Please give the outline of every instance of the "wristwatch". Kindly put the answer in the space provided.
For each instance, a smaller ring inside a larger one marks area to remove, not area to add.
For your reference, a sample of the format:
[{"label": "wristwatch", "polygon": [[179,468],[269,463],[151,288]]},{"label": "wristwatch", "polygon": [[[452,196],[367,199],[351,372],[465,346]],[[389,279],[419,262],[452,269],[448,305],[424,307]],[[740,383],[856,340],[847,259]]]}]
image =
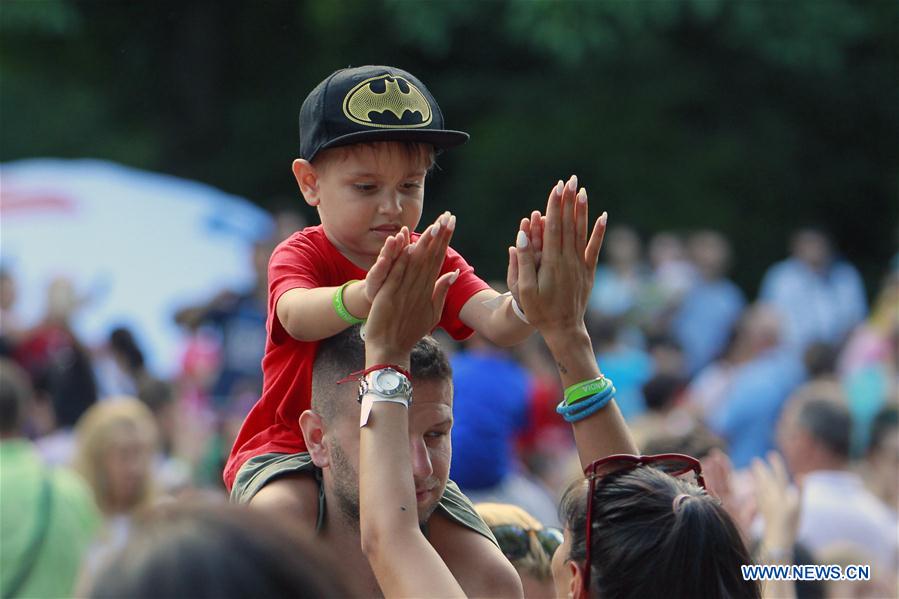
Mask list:
[{"label": "wristwatch", "polygon": [[406,400],[407,404],[412,404],[412,385],[407,377],[393,368],[387,367],[367,374],[360,382],[358,401],[362,402],[363,396],[370,393],[385,399],[399,399]]}]

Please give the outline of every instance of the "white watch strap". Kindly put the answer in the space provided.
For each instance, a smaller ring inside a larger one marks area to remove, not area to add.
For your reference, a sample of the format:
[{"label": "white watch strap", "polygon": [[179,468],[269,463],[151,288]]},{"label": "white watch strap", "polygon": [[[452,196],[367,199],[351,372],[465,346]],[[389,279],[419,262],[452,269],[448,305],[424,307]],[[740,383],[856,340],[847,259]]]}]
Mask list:
[{"label": "white watch strap", "polygon": [[400,404],[409,409],[409,403],[408,399],[396,398],[388,398],[382,397],[373,393],[367,393],[362,397],[360,416],[360,428],[364,427],[368,422],[373,404],[380,402],[386,402]]}]

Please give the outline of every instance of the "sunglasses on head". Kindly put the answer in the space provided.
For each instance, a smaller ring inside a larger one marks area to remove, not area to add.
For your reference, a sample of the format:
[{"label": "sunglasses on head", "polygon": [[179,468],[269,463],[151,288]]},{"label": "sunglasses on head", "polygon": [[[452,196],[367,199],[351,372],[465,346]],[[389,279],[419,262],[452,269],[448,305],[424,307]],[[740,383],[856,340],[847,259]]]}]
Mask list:
[{"label": "sunglasses on head", "polygon": [[561,529],[549,527],[537,530],[514,525],[500,525],[491,529],[505,556],[512,561],[522,559],[530,553],[531,547],[531,535],[535,536],[548,558],[552,558],[556,550],[563,541],[563,535]]},{"label": "sunglasses on head", "polygon": [[643,456],[627,454],[615,454],[595,461],[585,468],[584,473],[589,482],[585,536],[586,548],[586,555],[584,571],[584,591],[589,590],[592,537],[593,499],[598,484],[604,477],[617,472],[629,471],[635,468],[647,466],[654,468],[672,476],[695,484],[705,489],[705,485],[700,462],[693,457],[682,454],[663,454]]}]

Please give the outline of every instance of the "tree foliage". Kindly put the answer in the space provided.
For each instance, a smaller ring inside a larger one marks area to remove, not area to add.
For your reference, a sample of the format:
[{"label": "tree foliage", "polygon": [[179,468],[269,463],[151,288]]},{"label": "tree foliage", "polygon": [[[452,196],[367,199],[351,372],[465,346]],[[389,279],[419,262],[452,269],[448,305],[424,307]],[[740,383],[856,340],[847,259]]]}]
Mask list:
[{"label": "tree foliage", "polygon": [[737,0],[477,1],[412,0],[222,3],[203,0],[153,3],[6,0],[0,8],[0,160],[34,156],[98,157],[202,180],[269,206],[301,205],[288,167],[297,150],[297,111],[306,93],[332,70],[349,64],[395,64],[421,76],[439,100],[450,125],[473,133],[469,145],[440,157],[441,168],[430,181],[425,218],[449,208],[460,216],[456,244],[486,276],[501,277],[517,219],[541,204],[554,181],[576,171],[591,193],[594,209],[608,208],[613,222],[631,223],[644,233],[712,227],[726,231],[737,249],[737,279],[752,293],[764,267],[785,254],[788,231],[801,224],[818,223],[831,230],[839,245],[874,284],[897,243],[899,163],[899,35],[899,4],[891,0],[799,0],[788,2],[753,2]]}]

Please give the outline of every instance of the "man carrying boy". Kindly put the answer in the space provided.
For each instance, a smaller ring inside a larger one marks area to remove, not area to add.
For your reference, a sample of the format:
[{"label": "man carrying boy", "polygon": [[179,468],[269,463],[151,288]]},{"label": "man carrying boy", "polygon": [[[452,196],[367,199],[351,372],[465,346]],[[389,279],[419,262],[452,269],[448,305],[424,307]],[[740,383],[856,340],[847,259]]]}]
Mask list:
[{"label": "man carrying boy", "polygon": [[[427,88],[411,74],[395,68],[370,66],[337,71],[317,86],[304,101],[300,114],[301,157],[293,162],[293,172],[306,202],[317,209],[322,224],[299,231],[277,247],[269,264],[268,340],[263,362],[264,386],[262,396],[244,422],[223,475],[234,500],[281,509],[314,524],[318,513],[318,487],[311,473],[309,454],[297,420],[311,404],[312,369],[318,342],[366,319],[374,298],[399,254],[385,240],[398,234],[415,244],[420,237],[412,232],[421,217],[425,177],[433,164],[435,151],[464,143],[469,135],[444,128],[443,115]],[[459,254],[448,248],[440,273],[453,280],[439,325],[455,338],[462,339],[476,331],[499,345],[515,345],[533,332],[512,297],[502,297],[479,278]],[[495,567],[497,580],[504,580],[502,558],[489,532],[451,481],[427,525],[434,547],[467,548],[457,556],[462,568],[489,573]],[[450,239],[456,218],[445,213],[420,236],[427,240]],[[522,591],[516,583],[502,588],[477,588],[476,584],[466,590],[473,595],[518,595]]]}]

